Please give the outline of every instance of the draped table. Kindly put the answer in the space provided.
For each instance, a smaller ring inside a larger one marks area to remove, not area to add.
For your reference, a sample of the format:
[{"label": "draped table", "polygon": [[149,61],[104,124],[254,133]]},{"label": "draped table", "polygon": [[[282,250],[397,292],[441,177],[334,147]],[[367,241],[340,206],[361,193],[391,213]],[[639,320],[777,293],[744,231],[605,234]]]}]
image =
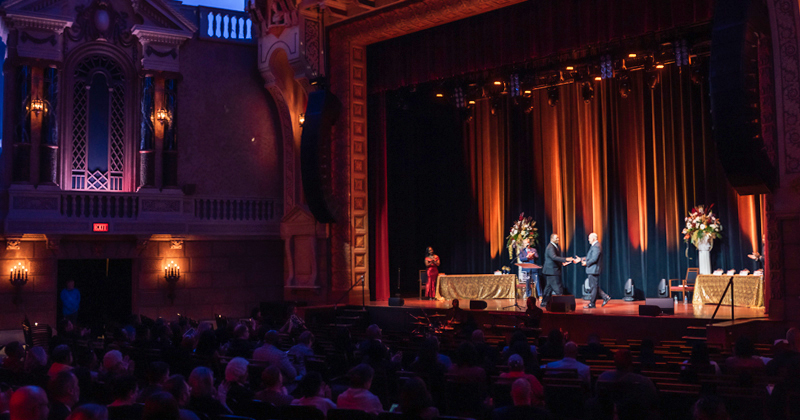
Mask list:
[{"label": "draped table", "polygon": [[[695,286],[692,304],[717,304],[731,277],[733,277],[734,296],[735,306],[755,308],[762,308],[765,306],[763,276],[745,275],[699,275],[695,281]],[[724,305],[731,305],[730,290],[728,290],[722,303]]]},{"label": "draped table", "polygon": [[448,299],[460,298],[467,299],[514,299],[515,295],[517,278],[516,274],[500,275],[487,274],[489,275],[440,275],[437,280],[437,284],[436,297]]}]

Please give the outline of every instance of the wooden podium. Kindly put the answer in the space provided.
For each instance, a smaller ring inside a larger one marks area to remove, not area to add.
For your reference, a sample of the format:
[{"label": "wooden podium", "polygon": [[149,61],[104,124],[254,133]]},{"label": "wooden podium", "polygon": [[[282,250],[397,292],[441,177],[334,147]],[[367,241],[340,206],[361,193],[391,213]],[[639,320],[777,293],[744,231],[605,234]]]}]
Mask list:
[{"label": "wooden podium", "polygon": [[543,267],[533,263],[515,263],[516,266],[527,269],[539,269]]}]

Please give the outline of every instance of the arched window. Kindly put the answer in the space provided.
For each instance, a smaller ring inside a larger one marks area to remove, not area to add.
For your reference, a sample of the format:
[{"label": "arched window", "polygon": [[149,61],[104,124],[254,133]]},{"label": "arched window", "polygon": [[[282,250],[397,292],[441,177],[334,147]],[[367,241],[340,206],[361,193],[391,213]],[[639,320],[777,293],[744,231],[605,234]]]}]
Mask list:
[{"label": "arched window", "polygon": [[93,54],[80,59],[74,69],[72,85],[71,150],[71,174],[70,190],[126,191],[126,179],[132,178],[124,173],[132,168],[126,168],[125,150],[126,122],[126,84],[125,75],[118,63],[107,55]]}]

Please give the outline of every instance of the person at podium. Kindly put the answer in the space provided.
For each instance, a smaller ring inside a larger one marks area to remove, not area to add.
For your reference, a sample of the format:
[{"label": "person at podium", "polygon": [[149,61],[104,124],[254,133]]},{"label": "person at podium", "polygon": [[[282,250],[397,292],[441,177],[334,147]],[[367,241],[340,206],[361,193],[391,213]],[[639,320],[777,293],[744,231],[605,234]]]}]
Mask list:
[{"label": "person at podium", "polygon": [[[538,293],[537,289],[538,277],[538,269],[534,268],[520,268],[520,272],[526,283],[525,299],[527,299],[533,295],[538,301]],[[525,238],[523,241],[523,249],[519,252],[518,259],[520,263],[535,263],[535,261],[538,257],[538,253],[535,248],[532,247],[530,243],[530,238]]]}]

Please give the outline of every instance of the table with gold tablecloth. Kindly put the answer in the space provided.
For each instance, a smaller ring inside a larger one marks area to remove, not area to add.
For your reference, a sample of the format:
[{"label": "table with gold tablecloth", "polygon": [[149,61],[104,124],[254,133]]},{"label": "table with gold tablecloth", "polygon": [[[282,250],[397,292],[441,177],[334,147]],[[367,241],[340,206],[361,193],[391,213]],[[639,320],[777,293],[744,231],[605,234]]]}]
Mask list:
[{"label": "table with gold tablecloth", "polygon": [[[758,308],[762,308],[765,306],[764,293],[764,282],[762,276],[746,275],[699,275],[695,281],[695,286],[692,304],[717,304],[731,277],[733,277],[735,306]],[[731,305],[730,290],[726,294],[722,304],[727,305]]]},{"label": "table with gold tablecloth", "polygon": [[437,286],[436,297],[448,299],[460,298],[467,299],[514,299],[517,280],[516,274],[500,275],[493,275],[439,275],[437,282]]}]

